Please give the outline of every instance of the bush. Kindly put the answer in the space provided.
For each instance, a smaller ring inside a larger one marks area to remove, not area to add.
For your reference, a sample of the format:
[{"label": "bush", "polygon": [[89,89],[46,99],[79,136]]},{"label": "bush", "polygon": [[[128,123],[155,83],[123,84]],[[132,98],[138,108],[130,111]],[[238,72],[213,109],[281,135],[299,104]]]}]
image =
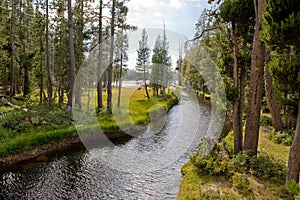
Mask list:
[{"label": "bush", "polygon": [[190,161],[197,167],[199,174],[207,174],[215,176],[225,176],[231,178],[235,173],[246,174],[251,174],[259,179],[264,180],[269,180],[276,183],[284,184],[285,181],[286,167],[284,163],[279,161],[276,161],[273,157],[263,153],[261,153],[257,156],[250,157],[246,152],[242,152],[236,155],[234,155],[232,159],[220,153],[214,151],[205,157],[200,157],[198,153],[191,157]]},{"label": "bush", "polygon": [[42,116],[43,123],[42,128],[43,128],[48,131],[53,130],[55,130],[59,128],[66,128],[72,125],[72,119],[70,115],[64,114],[66,113],[62,111],[58,111],[56,112],[51,112]]},{"label": "bush", "polygon": [[4,114],[1,119],[0,126],[2,126],[4,128],[10,129],[10,130],[18,132],[22,132],[26,130],[29,126],[28,121],[27,123],[26,118],[28,115],[29,114],[23,111],[17,111],[13,110]]},{"label": "bush", "polygon": [[233,130],[233,125],[231,121],[230,120],[226,120],[224,123],[224,125],[222,129],[220,137],[221,139],[226,137],[229,133],[229,132]]},{"label": "bush", "polygon": [[207,190],[203,192],[202,192],[201,196],[201,200],[228,200],[228,199],[233,200],[237,200],[240,198],[233,193],[229,191],[223,190],[222,191],[218,189],[218,190],[209,189]]},{"label": "bush", "polygon": [[288,186],[287,186],[289,191],[295,196],[295,200],[300,200],[300,188],[298,183],[297,183],[293,180],[292,180],[288,182]]},{"label": "bush", "polygon": [[247,196],[252,193],[252,189],[251,189],[249,180],[248,179],[246,176],[238,172],[235,172],[233,176],[232,175],[232,179],[233,187],[237,189],[242,195]]},{"label": "bush", "polygon": [[285,129],[281,131],[277,132],[273,129],[273,130],[269,132],[268,136],[268,140],[269,139],[279,144],[283,144],[287,146],[290,146],[292,144],[295,133],[295,130],[293,129]]},{"label": "bush", "polygon": [[5,113],[5,115],[1,117],[0,126],[2,127],[19,133],[27,131],[31,127],[37,127],[44,128],[46,131],[53,130],[60,128],[65,128],[71,125],[72,121],[71,116],[64,114],[66,113],[62,111],[50,112],[48,113],[28,112],[12,110],[12,111]]},{"label": "bush", "polygon": [[262,153],[257,156],[251,157],[250,160],[250,169],[253,175],[262,180],[269,180],[275,183],[277,183],[284,184],[285,182],[286,168],[285,163],[278,161],[273,157]]},{"label": "bush", "polygon": [[191,162],[197,167],[199,175],[200,174],[209,174],[215,176],[225,176],[230,177],[233,168],[232,164],[229,159],[224,157],[219,154],[215,153],[211,154],[209,154],[205,157],[203,158],[197,155],[192,156],[191,158]]},{"label": "bush", "polygon": [[265,115],[261,115],[260,120],[260,125],[263,126],[272,126],[272,119],[269,117]]}]

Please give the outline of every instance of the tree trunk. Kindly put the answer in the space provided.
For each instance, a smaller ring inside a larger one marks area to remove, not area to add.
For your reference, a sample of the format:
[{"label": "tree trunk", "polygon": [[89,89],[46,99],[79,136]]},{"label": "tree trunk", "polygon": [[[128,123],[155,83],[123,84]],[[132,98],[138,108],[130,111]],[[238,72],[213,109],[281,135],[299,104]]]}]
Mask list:
[{"label": "tree trunk", "polygon": [[293,142],[290,148],[290,152],[289,156],[287,173],[286,178],[286,182],[287,184],[290,180],[294,180],[297,183],[299,183],[300,164],[300,98],[298,104],[298,109],[297,122],[295,134]]},{"label": "tree trunk", "polygon": [[113,63],[114,39],[114,35],[115,11],[115,0],[112,0],[112,9],[111,14],[112,12],[111,25],[111,33],[110,50],[109,66],[108,70],[107,93],[107,109],[108,113],[112,113],[112,71]]},{"label": "tree trunk", "polygon": [[[78,71],[80,66],[82,65],[84,57],[83,50],[83,42],[84,38],[83,34],[84,28],[84,0],[80,0],[78,3],[80,7],[80,15],[79,24],[80,24],[78,32],[78,42],[77,40],[78,47],[77,47],[79,51],[78,53],[77,62],[75,58],[75,63],[77,63],[76,69],[75,69],[77,73]],[[81,99],[82,95],[82,81],[81,77],[77,77],[76,83],[75,103],[79,106],[80,110],[82,107],[82,103]]]},{"label": "tree trunk", "polygon": [[[123,55],[122,55],[123,53],[121,53],[121,59],[120,72],[119,83],[118,98],[118,108],[120,108],[121,102],[121,95],[122,83],[122,79],[121,81],[122,77],[122,73],[123,69],[122,70],[123,66]],[[121,52],[122,52],[122,48],[121,47]]]},{"label": "tree trunk", "polygon": [[44,82],[43,77],[43,44],[42,37],[40,37],[40,65],[39,63],[40,67],[39,65],[40,69],[39,68],[40,72],[40,86],[39,84],[40,88],[39,94],[40,98],[40,104],[44,103],[43,102],[43,92],[44,88],[43,83]]},{"label": "tree trunk", "polygon": [[74,33],[73,26],[72,13],[72,9],[71,4],[72,0],[68,0],[68,20],[69,36],[69,40],[70,58],[70,65],[69,78],[70,76],[69,84],[70,92],[69,90],[68,101],[66,111],[66,113],[71,114],[72,110],[73,102],[73,92],[75,81],[75,62],[74,43]]},{"label": "tree trunk", "polygon": [[[23,96],[25,97],[29,94],[30,90],[29,74],[29,63],[30,62],[26,61],[24,67],[24,83]],[[28,59],[27,57],[26,59]]]},{"label": "tree trunk", "polygon": [[258,144],[259,128],[260,118],[261,104],[263,92],[263,84],[264,62],[264,49],[265,51],[264,45],[260,37],[262,28],[262,19],[264,0],[254,0],[255,9],[256,13],[256,19],[254,36],[253,43],[253,47],[251,65],[251,76],[250,83],[249,100],[245,134],[244,149],[248,151],[255,156],[257,153]]},{"label": "tree trunk", "polygon": [[242,149],[242,143],[243,139],[242,130],[242,115],[240,97],[240,89],[239,70],[237,56],[238,49],[237,44],[235,32],[235,25],[233,21],[232,23],[232,27],[231,34],[233,45],[233,56],[234,64],[233,68],[234,74],[233,72],[234,87],[237,93],[236,92],[237,95],[234,100],[233,105],[233,120],[234,140],[234,152],[235,154],[239,153]]},{"label": "tree trunk", "polygon": [[15,17],[14,19],[15,13],[15,7],[14,2],[12,2],[11,19],[10,36],[11,49],[10,56],[11,57],[10,62],[10,93],[9,97],[11,103],[12,102],[12,98],[15,94],[14,86],[15,84],[15,75],[14,58],[14,39],[15,41],[14,34],[14,29]]},{"label": "tree trunk", "polygon": [[150,99],[150,98],[147,85],[146,80],[146,74],[145,65],[146,65],[144,62],[144,71],[143,69],[144,73],[143,75],[145,76],[143,76],[144,82],[146,93],[148,99]]},{"label": "tree trunk", "polygon": [[48,0],[46,0],[46,31],[45,35],[46,41],[45,47],[46,61],[47,70],[48,86],[48,94],[49,108],[51,109],[53,108],[52,93],[53,93],[52,88],[52,81],[50,68],[49,59],[49,18],[48,20],[49,16],[48,16],[49,11]]},{"label": "tree trunk", "polygon": [[102,30],[102,14],[103,0],[100,0],[99,13],[99,34],[98,38],[99,52],[99,56],[97,76],[97,80],[98,82],[97,87],[97,91],[98,109],[100,109],[103,107],[102,92],[102,76],[101,71],[103,67],[103,44],[102,37],[103,39]]},{"label": "tree trunk", "polygon": [[165,22],[164,24],[164,28],[163,43],[163,74],[161,75],[163,75],[162,79],[163,77],[162,84],[162,95],[165,96],[166,94],[166,90],[165,92],[166,87],[166,83],[167,71],[166,54],[166,37],[165,26]]},{"label": "tree trunk", "polygon": [[[272,124],[275,130],[277,131],[281,131],[283,129],[282,118],[281,120],[280,110],[277,102],[276,95],[274,91],[274,89],[272,81],[272,77],[269,72],[268,67],[266,64],[265,69],[264,79],[265,83],[265,89],[266,93],[267,101],[271,114],[272,120]],[[270,58],[267,58],[267,63],[269,59]],[[270,56],[271,55],[267,56],[270,57]]]}]

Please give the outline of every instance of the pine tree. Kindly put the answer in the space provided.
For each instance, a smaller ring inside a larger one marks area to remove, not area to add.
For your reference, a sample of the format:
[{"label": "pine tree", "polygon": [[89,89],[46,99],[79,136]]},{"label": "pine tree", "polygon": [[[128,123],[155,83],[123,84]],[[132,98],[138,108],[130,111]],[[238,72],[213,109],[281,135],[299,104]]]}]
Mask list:
[{"label": "pine tree", "polygon": [[68,0],[68,19],[69,37],[69,41],[70,59],[70,65],[69,78],[70,76],[69,83],[69,87],[70,89],[68,97],[68,102],[66,110],[66,113],[71,114],[73,105],[73,92],[75,81],[75,61],[74,42],[74,38],[73,21],[72,12],[72,8],[71,4],[72,0]]},{"label": "pine tree", "polygon": [[270,70],[278,82],[283,85],[284,88],[289,90],[295,92],[298,97],[298,110],[295,135],[290,150],[286,180],[287,185],[291,179],[298,183],[299,182],[300,166],[300,93],[300,52],[300,28],[299,24],[300,18],[300,3],[296,0],[290,0],[286,1],[280,0],[274,1],[266,0],[263,27],[263,38],[266,45],[269,50],[272,51],[272,59],[270,63]]},{"label": "pine tree", "polygon": [[[164,81],[164,69],[168,75],[168,73],[170,73],[171,62],[171,58],[168,54],[168,50],[169,46],[166,36],[162,37],[159,35],[156,40],[156,42],[153,50],[152,61],[150,79],[150,83],[153,87],[156,96],[160,95],[159,94],[159,88],[161,88],[161,92],[163,95],[162,85],[163,87]],[[167,74],[166,77],[168,76]]]},{"label": "pine tree", "polygon": [[148,37],[147,33],[145,29],[143,29],[142,34],[142,40],[139,41],[139,48],[137,51],[137,56],[136,67],[135,67],[138,74],[138,80],[143,80],[143,82],[145,89],[148,100],[150,97],[147,86],[147,81],[149,78],[150,64],[149,66],[150,52],[150,47],[147,45]]}]

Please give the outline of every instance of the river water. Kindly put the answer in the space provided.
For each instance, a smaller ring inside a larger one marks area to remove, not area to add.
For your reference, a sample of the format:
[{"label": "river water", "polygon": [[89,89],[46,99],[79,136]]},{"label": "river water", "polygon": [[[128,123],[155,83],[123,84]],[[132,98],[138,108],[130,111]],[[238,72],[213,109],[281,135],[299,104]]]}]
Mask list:
[{"label": "river water", "polygon": [[[151,133],[151,128],[148,128],[144,135],[116,145],[112,147],[96,147],[90,150],[80,150],[69,152],[64,152],[47,159],[40,161],[32,161],[26,164],[20,165],[16,168],[6,172],[0,176],[0,199],[176,199],[181,179],[181,175],[180,171],[182,166],[196,150],[200,140],[206,133],[210,120],[210,111],[206,106],[200,105],[187,93],[183,93],[180,102],[170,110],[164,127],[159,133]],[[102,156],[103,160],[97,158],[95,155]],[[114,165],[107,163],[115,163]]]}]

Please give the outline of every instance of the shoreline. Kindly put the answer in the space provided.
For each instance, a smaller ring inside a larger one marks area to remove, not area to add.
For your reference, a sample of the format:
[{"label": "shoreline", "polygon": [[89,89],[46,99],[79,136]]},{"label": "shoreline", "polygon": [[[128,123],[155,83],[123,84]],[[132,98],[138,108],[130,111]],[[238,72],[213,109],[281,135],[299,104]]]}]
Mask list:
[{"label": "shoreline", "polygon": [[[87,139],[83,142],[79,135],[77,133],[75,136],[73,135],[65,137],[58,141],[51,142],[36,146],[32,149],[28,150],[25,149],[10,155],[0,158],[0,175],[12,168],[17,168],[19,164],[33,160],[37,159],[41,156],[45,155],[50,157],[62,152],[70,150],[86,149],[85,144],[87,143],[93,146],[97,146],[97,143],[102,141],[104,137],[98,137],[93,136]],[[104,132],[105,136],[114,143],[118,143],[126,141],[131,139],[143,133],[146,129],[149,124],[148,122],[146,125],[137,125],[138,129],[130,130],[130,132],[134,131],[135,132],[134,136],[126,134],[126,132],[120,130],[113,132],[108,133]],[[179,100],[176,98],[169,107],[166,108],[168,113],[171,108],[179,103]]]}]

